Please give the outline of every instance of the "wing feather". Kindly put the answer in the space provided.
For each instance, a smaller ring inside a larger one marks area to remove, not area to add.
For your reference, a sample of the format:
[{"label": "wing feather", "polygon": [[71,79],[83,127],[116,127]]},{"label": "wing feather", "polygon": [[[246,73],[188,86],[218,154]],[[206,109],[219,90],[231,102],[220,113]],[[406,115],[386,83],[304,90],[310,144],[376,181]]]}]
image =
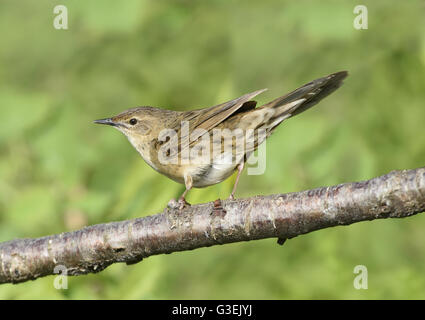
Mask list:
[{"label": "wing feather", "polygon": [[[181,127],[181,123],[177,123],[174,125],[179,134],[179,153],[186,148],[198,140],[201,136],[215,127],[240,109],[245,103],[250,102],[245,107],[250,108],[255,107],[255,102],[250,100],[254,97],[267,90],[268,89],[261,89],[244,95],[240,97],[218,105],[207,108],[190,111],[184,114],[180,121],[187,121],[189,125],[189,129],[187,133],[192,133],[192,137],[187,137],[186,133],[182,132]],[[195,132],[193,131],[196,129],[200,129]]]}]

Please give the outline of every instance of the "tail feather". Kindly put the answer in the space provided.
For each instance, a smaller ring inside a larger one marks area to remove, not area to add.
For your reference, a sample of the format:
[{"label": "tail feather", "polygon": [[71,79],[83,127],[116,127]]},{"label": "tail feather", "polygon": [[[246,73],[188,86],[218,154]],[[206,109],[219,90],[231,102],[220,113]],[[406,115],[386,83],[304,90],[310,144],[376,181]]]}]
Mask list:
[{"label": "tail feather", "polygon": [[[253,135],[254,143],[248,147],[245,151],[248,156],[252,152],[269,136],[273,133],[276,127],[285,120],[308,109],[327,96],[341,86],[343,79],[349,74],[345,71],[341,71],[315,80],[299,88],[288,94],[278,98],[258,108],[255,108],[255,103],[251,102],[247,105],[245,112],[237,114],[227,122],[227,128],[256,129],[266,129],[266,135],[257,134]],[[232,122],[232,119],[238,120]]]},{"label": "tail feather", "polygon": [[295,90],[260,107],[261,108],[277,108],[278,112],[275,113],[274,117],[282,117],[285,119],[305,111],[313,106],[330,94],[342,85],[342,81],[347,77],[348,73],[347,71],[341,71],[318,79],[314,80]]}]

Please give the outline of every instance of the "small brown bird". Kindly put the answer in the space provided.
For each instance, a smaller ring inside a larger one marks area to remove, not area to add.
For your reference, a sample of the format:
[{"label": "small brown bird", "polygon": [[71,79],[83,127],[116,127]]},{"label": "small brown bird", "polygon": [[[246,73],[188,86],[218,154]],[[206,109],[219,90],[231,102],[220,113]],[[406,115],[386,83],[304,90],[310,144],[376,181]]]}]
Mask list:
[{"label": "small brown bird", "polygon": [[193,187],[204,187],[219,183],[232,175],[236,169],[238,172],[234,186],[229,198],[233,200],[238,183],[240,175],[248,158],[281,122],[310,108],[341,86],[343,80],[347,75],[347,71],[341,71],[312,81],[299,88],[260,107],[256,108],[256,101],[250,100],[267,89],[258,90],[244,95],[236,99],[211,107],[188,111],[175,111],[146,106],[129,109],[113,117],[94,121],[95,123],[113,126],[123,133],[144,159],[152,168],[177,182],[185,184],[186,189],[178,201],[178,205],[181,209],[186,204],[185,197],[188,191]]}]

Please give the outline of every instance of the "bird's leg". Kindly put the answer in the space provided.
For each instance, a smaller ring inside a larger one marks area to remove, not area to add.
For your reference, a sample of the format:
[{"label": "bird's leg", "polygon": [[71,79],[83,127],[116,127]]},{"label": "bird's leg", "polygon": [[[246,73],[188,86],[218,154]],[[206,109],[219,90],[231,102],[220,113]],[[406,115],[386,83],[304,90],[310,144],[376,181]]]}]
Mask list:
[{"label": "bird's leg", "polygon": [[185,174],[184,177],[185,185],[186,189],[180,197],[178,201],[179,207],[180,210],[184,208],[187,205],[191,206],[190,205],[185,199],[185,197],[188,192],[192,187],[192,182],[193,184],[192,177],[189,175]]},{"label": "bird's leg", "polygon": [[187,189],[186,187],[186,189],[180,197],[179,196],[178,203],[178,207],[179,209],[183,209],[186,205],[190,205],[185,199],[185,197],[187,193],[190,189]]},{"label": "bird's leg", "polygon": [[236,199],[234,197],[234,195],[236,191],[240,176],[244,168],[244,166],[245,162],[243,162],[238,165],[238,171],[235,183],[233,187],[233,189],[228,199],[232,200]]},{"label": "bird's leg", "polygon": [[188,192],[192,187],[192,177],[188,175],[186,175],[184,176],[185,186],[186,188],[182,195],[179,198],[177,202],[174,198],[169,201],[167,206],[169,207],[169,208],[182,210],[185,206],[190,206],[190,205],[187,201],[186,203],[185,197]]}]

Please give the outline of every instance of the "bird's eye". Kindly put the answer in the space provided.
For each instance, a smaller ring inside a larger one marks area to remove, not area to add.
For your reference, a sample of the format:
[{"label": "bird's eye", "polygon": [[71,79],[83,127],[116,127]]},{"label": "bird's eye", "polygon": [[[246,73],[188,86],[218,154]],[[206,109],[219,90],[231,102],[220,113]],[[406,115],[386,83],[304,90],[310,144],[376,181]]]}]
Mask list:
[{"label": "bird's eye", "polygon": [[131,118],[129,122],[132,126],[133,125],[137,124],[137,119],[133,118],[132,119]]}]

